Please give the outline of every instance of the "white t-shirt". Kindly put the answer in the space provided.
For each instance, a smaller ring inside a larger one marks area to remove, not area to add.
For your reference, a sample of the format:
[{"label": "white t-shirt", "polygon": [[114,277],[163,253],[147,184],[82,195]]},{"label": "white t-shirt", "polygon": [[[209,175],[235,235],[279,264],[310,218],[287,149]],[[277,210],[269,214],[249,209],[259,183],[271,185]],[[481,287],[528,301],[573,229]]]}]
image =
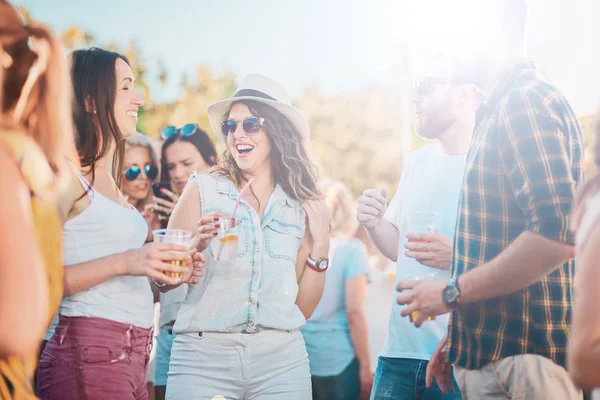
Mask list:
[{"label": "white t-shirt", "polygon": [[[408,215],[413,212],[437,212],[436,230],[453,240],[457,216],[459,196],[463,177],[466,155],[448,155],[443,152],[440,144],[436,143],[421,148],[412,153],[401,176],[399,187],[388,208],[384,218],[394,224],[399,229],[399,251],[396,267],[396,284],[402,280],[408,280],[415,276],[423,276],[434,273],[437,279],[449,279],[450,273],[426,267],[405,255],[406,232],[405,223]],[[390,358],[405,358],[429,360],[436,346],[447,331],[448,315],[437,316],[435,320],[424,322],[420,328],[416,328],[409,318],[399,316],[403,306],[397,305],[396,298],[398,292],[394,291],[388,337],[381,355]]]}]

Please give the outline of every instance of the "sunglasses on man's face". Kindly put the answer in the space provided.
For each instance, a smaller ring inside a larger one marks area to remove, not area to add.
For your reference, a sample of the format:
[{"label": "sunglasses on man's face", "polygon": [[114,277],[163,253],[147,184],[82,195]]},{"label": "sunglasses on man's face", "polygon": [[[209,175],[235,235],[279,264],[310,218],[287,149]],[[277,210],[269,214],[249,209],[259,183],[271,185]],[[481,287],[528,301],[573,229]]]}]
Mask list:
[{"label": "sunglasses on man's face", "polygon": [[185,125],[180,128],[173,126],[168,126],[163,129],[162,136],[163,139],[167,139],[172,136],[180,132],[182,136],[190,136],[196,133],[199,128],[198,124],[194,123],[190,123]]},{"label": "sunglasses on man's face", "polygon": [[261,130],[262,126],[264,122],[264,118],[253,117],[249,117],[241,121],[237,121],[232,119],[228,119],[221,122],[221,129],[223,136],[227,137],[227,136],[236,132],[238,124],[242,124],[242,127],[245,133],[249,135],[254,135],[258,134]]},{"label": "sunglasses on man's face", "polygon": [[[137,179],[141,174],[142,170],[139,166],[133,166],[128,168],[125,172],[125,178],[129,181],[133,181]],[[154,180],[158,175],[158,168],[154,166],[150,165],[146,165],[143,169],[146,175],[149,180]]]}]

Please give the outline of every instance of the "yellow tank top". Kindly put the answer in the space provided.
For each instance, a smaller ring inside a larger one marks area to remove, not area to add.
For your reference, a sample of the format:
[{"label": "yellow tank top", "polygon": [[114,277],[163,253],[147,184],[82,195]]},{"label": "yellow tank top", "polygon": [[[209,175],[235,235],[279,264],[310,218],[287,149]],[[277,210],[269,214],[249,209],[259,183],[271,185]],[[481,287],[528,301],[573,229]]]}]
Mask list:
[{"label": "yellow tank top", "polygon": [[[0,146],[13,159],[20,169],[23,178],[31,193],[31,210],[33,218],[36,239],[44,260],[48,278],[49,297],[48,301],[49,307],[48,323],[49,327],[58,309],[63,292],[63,275],[61,237],[61,224],[58,212],[56,191],[53,187],[53,173],[42,151],[31,138],[17,131],[0,129]],[[0,358],[0,399],[8,399],[21,400],[36,399],[33,389],[33,379],[39,355],[38,352],[5,358]]]}]

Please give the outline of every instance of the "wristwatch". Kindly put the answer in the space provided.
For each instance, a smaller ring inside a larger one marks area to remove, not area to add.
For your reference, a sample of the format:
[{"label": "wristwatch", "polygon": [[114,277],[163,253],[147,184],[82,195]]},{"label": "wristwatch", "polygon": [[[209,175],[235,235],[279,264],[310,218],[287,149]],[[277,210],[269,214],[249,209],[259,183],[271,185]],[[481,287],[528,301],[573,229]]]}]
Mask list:
[{"label": "wristwatch", "polygon": [[454,309],[458,307],[460,303],[460,291],[457,285],[457,277],[452,277],[448,282],[446,286],[443,290],[442,295],[444,303],[450,308]]},{"label": "wristwatch", "polygon": [[329,265],[329,261],[328,258],[324,258],[317,261],[315,260],[309,255],[307,258],[306,265],[310,268],[317,272],[323,272],[327,270]]}]

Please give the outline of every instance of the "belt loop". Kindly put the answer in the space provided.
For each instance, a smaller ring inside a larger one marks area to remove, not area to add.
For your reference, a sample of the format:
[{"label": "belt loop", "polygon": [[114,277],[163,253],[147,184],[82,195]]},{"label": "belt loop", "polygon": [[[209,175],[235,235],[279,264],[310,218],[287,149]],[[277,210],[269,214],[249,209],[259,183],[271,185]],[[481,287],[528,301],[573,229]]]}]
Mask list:
[{"label": "belt loop", "polygon": [[154,329],[153,327],[149,329],[149,330],[147,338],[147,349],[148,355],[151,353],[153,345],[154,333]]},{"label": "belt loop", "polygon": [[125,333],[125,347],[131,349],[132,347],[131,337],[131,333],[133,329],[133,325],[129,325]]},{"label": "belt loop", "polygon": [[69,329],[70,324],[71,322],[71,318],[60,315],[59,318],[59,327],[61,324],[61,320],[66,322],[65,326],[63,326],[63,330],[60,335],[59,340],[59,345],[63,345],[65,337]]}]

